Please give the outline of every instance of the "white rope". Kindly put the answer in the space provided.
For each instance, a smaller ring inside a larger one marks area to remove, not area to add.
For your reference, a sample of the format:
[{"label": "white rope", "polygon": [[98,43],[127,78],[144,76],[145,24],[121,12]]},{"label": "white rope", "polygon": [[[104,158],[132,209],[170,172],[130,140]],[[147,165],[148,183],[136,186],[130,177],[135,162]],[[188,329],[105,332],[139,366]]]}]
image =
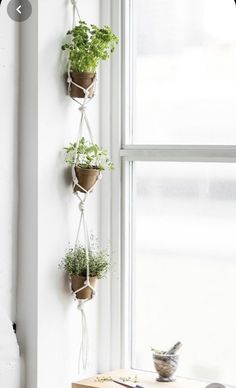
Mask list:
[{"label": "white rope", "polygon": [[91,126],[90,126],[88,118],[86,112],[87,106],[85,105],[81,105],[79,108],[80,113],[81,111],[81,116],[79,128],[78,135],[77,144],[79,140],[83,135],[83,130],[84,124],[85,122],[88,131],[91,143],[93,143],[94,144],[92,132]]},{"label": "white rope", "polygon": [[[89,88],[85,88],[73,81],[73,80],[70,76],[69,79],[70,84],[72,84],[83,91],[85,95],[85,98],[90,98],[91,101],[92,97],[93,96],[89,97],[89,95],[90,89],[94,88],[96,86],[96,82],[97,78],[95,73],[93,81],[88,87]],[[95,94],[94,92],[93,95]]]},{"label": "white rope", "polygon": [[[80,371],[81,362],[84,370],[87,366],[89,344],[89,340],[86,315],[84,309],[84,304],[94,297],[95,293],[95,289],[90,283],[90,270],[89,263],[91,251],[91,246],[86,217],[86,201],[89,195],[93,190],[102,176],[101,171],[99,174],[94,185],[88,190],[85,189],[81,186],[76,174],[76,165],[77,165],[79,141],[83,135],[84,126],[86,126],[91,143],[94,144],[92,131],[86,112],[87,105],[90,103],[96,92],[97,77],[95,73],[93,81],[90,86],[86,89],[80,85],[73,81],[71,74],[71,63],[68,55],[67,81],[68,83],[68,93],[73,100],[79,105],[80,116],[77,141],[76,143],[74,159],[72,169],[73,192],[79,200],[80,219],[75,242],[74,249],[78,249],[81,229],[83,227],[84,240],[86,256],[86,279],[83,286],[76,290],[72,291],[72,283],[71,286],[71,291],[78,304],[78,308],[81,313],[81,340],[78,366]],[[81,18],[78,6],[78,0],[71,0],[73,17],[72,24],[72,28],[76,27],[77,19],[81,22]],[[82,102],[71,95],[71,89],[72,85],[83,91],[84,97]],[[78,297],[79,292],[87,288],[87,287],[91,289],[91,297],[86,299],[80,300]],[[81,189],[82,193],[77,192],[77,186]]]},{"label": "white rope", "polygon": [[[86,259],[87,269],[86,267],[87,284],[90,285],[90,279],[89,281],[90,276],[89,259],[89,254],[90,244],[88,232],[87,223],[85,217],[85,216],[83,216],[83,220],[84,234],[85,243]],[[83,214],[84,215],[84,209],[82,212]]]},{"label": "white rope", "polygon": [[83,305],[84,305],[84,302],[79,301],[78,304],[78,308],[81,313],[81,339],[79,355],[78,368],[80,374],[81,364],[82,363],[83,370],[86,370],[87,366],[89,349],[89,342],[88,329],[86,316]]},{"label": "white rope", "polygon": [[[87,366],[88,357],[89,349],[89,340],[87,324],[86,314],[84,310],[84,304],[95,296],[95,289],[90,283],[90,279],[89,256],[91,249],[89,235],[85,214],[85,202],[89,193],[85,193],[83,200],[78,193],[77,197],[78,197],[80,201],[79,203],[80,217],[79,225],[77,233],[76,238],[74,249],[78,247],[80,232],[82,225],[84,232],[85,248],[86,252],[86,279],[83,286],[78,289],[73,291],[74,298],[78,301],[78,308],[81,313],[81,341],[79,354],[78,367],[78,371],[80,374],[80,369],[81,363],[84,370],[86,370]],[[81,300],[77,298],[77,294],[86,288],[90,288],[92,292],[90,298]],[[72,284],[71,287],[72,290]]]},{"label": "white rope", "polygon": [[[78,247],[79,235],[82,223],[82,213],[83,215],[82,211],[81,214],[78,228],[76,236],[75,244],[74,248],[76,249]],[[82,203],[83,202],[79,203],[82,204]]]},{"label": "white rope", "polygon": [[92,187],[87,191],[85,188],[80,185],[76,174],[75,167],[77,166],[73,165],[72,168],[72,181],[73,191],[76,196],[81,200],[81,198],[79,192],[75,190],[77,186],[81,189],[84,194],[91,194],[94,189],[98,183],[102,178],[102,173],[100,172],[96,179],[96,181]]},{"label": "white rope", "polygon": [[79,20],[80,22],[81,20],[81,19],[77,3],[79,2],[76,0],[71,0],[71,1],[73,8],[73,19],[72,28],[74,28],[76,24],[76,14]]},{"label": "white rope", "polygon": [[[78,102],[73,96],[72,99],[79,104],[79,110],[81,114],[79,125],[78,135],[76,145],[75,152],[74,165],[76,165],[77,158],[77,154],[79,142],[79,139],[82,137],[83,133],[84,124],[86,125],[90,139],[91,143],[94,144],[93,136],[91,127],[86,113],[87,105],[89,101],[89,100],[86,94],[82,104],[79,100]],[[68,91],[70,88],[71,83],[76,84],[72,81],[70,73],[70,65],[69,63],[68,70]],[[87,90],[91,87],[93,85],[91,85]],[[82,88],[81,89],[85,90],[87,89]]]},{"label": "white rope", "polygon": [[77,292],[78,293],[88,287],[92,290],[91,298],[86,300],[83,300],[84,302],[89,300],[92,299],[95,294],[95,288],[91,285],[90,280],[89,256],[89,255],[91,251],[91,247],[88,229],[85,214],[85,203],[88,194],[86,193],[84,198],[82,201],[79,195],[77,196],[80,200],[79,206],[80,214],[80,218],[78,230],[76,235],[76,239],[74,248],[75,250],[78,246],[79,242],[79,238],[82,225],[83,225],[84,237],[85,244],[86,258],[86,280],[84,286],[78,289],[73,291],[74,295],[77,296]]},{"label": "white rope", "polygon": [[[68,57],[67,79],[68,87],[68,94],[74,101],[82,106],[83,105],[85,105],[90,102],[94,98],[96,91],[97,79],[97,77],[96,72],[93,79],[93,82],[89,85],[87,89],[83,87],[75,82],[73,80],[71,76],[71,63]],[[83,91],[84,94],[83,103],[82,103],[75,98],[76,97],[71,96],[71,86],[72,84]],[[91,96],[90,95],[90,89],[93,89],[93,92]]]}]

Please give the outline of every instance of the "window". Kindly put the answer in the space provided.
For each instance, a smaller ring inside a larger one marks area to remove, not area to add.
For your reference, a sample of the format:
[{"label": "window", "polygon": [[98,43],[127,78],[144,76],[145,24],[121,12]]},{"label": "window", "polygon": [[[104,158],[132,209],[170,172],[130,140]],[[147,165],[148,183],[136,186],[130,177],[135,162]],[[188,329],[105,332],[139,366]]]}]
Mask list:
[{"label": "window", "polygon": [[163,349],[180,340],[184,343],[178,373],[184,377],[208,379],[235,384],[235,362],[234,351],[236,344],[236,313],[234,307],[236,291],[236,241],[235,237],[236,219],[236,164],[218,163],[135,162],[135,183],[134,188],[135,204],[133,225],[135,231],[134,250],[133,314],[132,351],[134,368],[152,370],[149,345]]},{"label": "window", "polygon": [[134,0],[132,15],[133,20],[134,86],[134,143],[141,144],[236,144],[236,74],[235,70],[236,54],[236,16],[234,0]]},{"label": "window", "polygon": [[[234,307],[236,291],[236,163],[236,8],[233,0],[132,0],[121,1],[123,26],[122,85],[122,146],[120,152],[122,164],[122,254],[123,284],[127,286],[123,297],[122,334],[126,341],[122,349],[132,368],[148,370],[153,370],[150,347],[154,346],[166,349],[179,340],[184,343],[178,374],[184,377],[217,381],[235,385],[236,312]],[[131,309],[127,308],[128,295]],[[130,279],[130,288],[126,285]]]}]

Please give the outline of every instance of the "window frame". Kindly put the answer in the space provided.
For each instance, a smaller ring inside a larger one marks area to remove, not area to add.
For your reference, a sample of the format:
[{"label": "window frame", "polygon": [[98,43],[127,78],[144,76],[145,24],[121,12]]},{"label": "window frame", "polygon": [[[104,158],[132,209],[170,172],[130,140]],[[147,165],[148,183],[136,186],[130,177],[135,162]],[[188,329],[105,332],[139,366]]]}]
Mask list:
[{"label": "window frame", "polygon": [[[134,0],[101,0],[101,24],[109,23],[113,30],[120,36],[120,43],[109,64],[103,64],[101,69],[100,80],[101,109],[100,122],[101,133],[100,138],[102,145],[110,149],[115,168],[111,175],[105,177],[101,190],[100,211],[100,225],[101,241],[106,242],[110,240],[114,263],[114,269],[111,274],[106,285],[101,288],[100,293],[101,322],[99,336],[101,353],[99,357],[98,368],[101,373],[111,369],[126,368],[132,368],[132,311],[133,307],[132,290],[134,260],[133,259],[133,233],[132,222],[134,215],[134,204],[135,200],[133,190],[135,170],[133,162],[138,161],[194,162],[225,163],[236,163],[236,145],[140,145],[132,144],[132,95],[133,91],[132,82],[132,73],[131,69],[133,64],[132,39],[132,24],[130,23]],[[102,323],[105,319],[107,324]]]}]

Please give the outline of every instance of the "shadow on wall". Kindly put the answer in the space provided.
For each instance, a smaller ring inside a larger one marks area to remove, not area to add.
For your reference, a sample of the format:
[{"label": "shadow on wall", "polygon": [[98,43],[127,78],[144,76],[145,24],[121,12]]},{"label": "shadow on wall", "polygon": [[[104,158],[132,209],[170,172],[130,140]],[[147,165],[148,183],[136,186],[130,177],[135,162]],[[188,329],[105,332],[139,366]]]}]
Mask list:
[{"label": "shadow on wall", "polygon": [[220,371],[218,366],[214,367],[207,367],[203,365],[199,365],[194,367],[194,375],[199,376],[201,376],[201,379],[205,379],[208,380],[209,378],[209,376],[215,376],[215,380],[220,380]]}]

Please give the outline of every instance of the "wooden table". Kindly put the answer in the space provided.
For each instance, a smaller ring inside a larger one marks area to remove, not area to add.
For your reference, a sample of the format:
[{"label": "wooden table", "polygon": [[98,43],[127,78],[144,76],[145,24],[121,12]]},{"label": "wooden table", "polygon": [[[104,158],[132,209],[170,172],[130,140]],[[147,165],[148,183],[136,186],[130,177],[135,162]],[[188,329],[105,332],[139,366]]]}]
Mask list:
[{"label": "wooden table", "polygon": [[91,377],[91,378],[79,381],[72,384],[72,388],[122,388],[122,385],[118,385],[118,384],[111,381],[99,382],[95,381],[97,376],[110,376],[114,379],[119,379],[119,377],[125,377],[132,376],[130,377],[138,376],[138,384],[144,385],[148,388],[206,388],[207,383],[199,381],[189,379],[177,378],[175,382],[167,383],[162,383],[156,381],[157,374],[155,373],[144,372],[133,370],[117,370],[114,371],[95,376]]}]

